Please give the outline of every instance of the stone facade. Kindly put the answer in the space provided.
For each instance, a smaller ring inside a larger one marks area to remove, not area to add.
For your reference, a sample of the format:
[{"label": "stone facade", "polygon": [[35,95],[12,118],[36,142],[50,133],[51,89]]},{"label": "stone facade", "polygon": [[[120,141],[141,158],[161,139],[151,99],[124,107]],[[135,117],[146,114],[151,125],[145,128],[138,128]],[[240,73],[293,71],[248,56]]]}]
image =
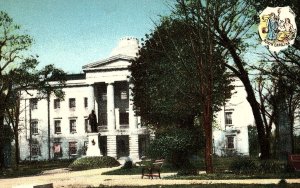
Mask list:
[{"label": "stone facade", "polygon": [[[100,135],[97,141],[94,140],[97,146],[99,140],[101,155],[106,155],[118,158],[125,156],[129,156],[135,160],[140,158],[139,153],[144,148],[139,148],[139,137],[149,137],[149,134],[145,127],[141,127],[139,117],[135,116],[133,109],[133,105],[129,81],[130,71],[129,73],[128,66],[136,53],[138,49],[138,40],[131,37],[127,37],[120,40],[119,45],[114,49],[111,57],[100,61],[83,66],[84,74],[77,74],[69,75],[65,88],[63,88],[65,95],[64,100],[60,100],[51,95],[50,100],[50,158],[69,158],[81,156],[86,154],[87,147],[90,143],[89,136],[95,137],[95,133],[90,133],[91,129],[88,120],[88,115],[95,109],[98,125],[98,131]],[[31,94],[24,93],[22,102],[24,110],[22,113],[22,124],[24,128],[20,136],[21,152],[21,160],[28,160],[32,159],[41,160],[48,159],[48,121],[47,100],[39,95],[35,90],[29,93]],[[29,140],[33,140],[32,144],[29,144]],[[30,131],[30,123],[33,127]]]},{"label": "stone facade", "polygon": [[233,85],[235,86],[230,99],[226,104],[221,111],[217,113],[216,121],[214,126],[213,137],[214,141],[213,145],[213,149],[215,154],[220,156],[227,155],[249,155],[248,126],[254,126],[254,119],[251,108],[246,98],[247,94],[244,87],[242,83],[239,79],[234,79]]},{"label": "stone facade", "polygon": [[[48,111],[46,98],[33,90],[29,93],[23,93],[21,123],[23,128],[20,135],[20,146],[21,160],[45,160],[49,158],[49,147],[48,143],[50,139],[50,158],[64,159],[83,156],[87,154],[91,156],[96,155],[111,156],[117,158],[129,156],[135,161],[145,154],[145,149],[149,143],[150,137],[149,131],[141,125],[139,117],[135,116],[132,99],[131,90],[132,86],[129,82],[130,73],[128,69],[131,60],[136,57],[138,49],[138,39],[130,37],[126,37],[121,39],[118,45],[112,52],[109,58],[83,66],[83,73],[68,75],[68,79],[64,88],[65,95],[64,100],[59,100],[54,96],[50,96],[49,111]],[[236,81],[236,92],[232,98],[222,111],[218,112],[217,125],[213,133],[214,139],[214,150],[216,154],[223,155],[227,152],[237,152],[246,155],[249,153],[248,148],[248,137],[247,126],[254,123],[251,110],[246,100],[245,92],[240,82]],[[91,128],[89,124],[88,117],[93,109],[97,117],[98,127],[98,134],[91,133]],[[100,155],[97,148],[87,151],[88,145],[93,144],[99,145],[100,149]],[[48,112],[50,116],[50,138],[48,136]]]}]

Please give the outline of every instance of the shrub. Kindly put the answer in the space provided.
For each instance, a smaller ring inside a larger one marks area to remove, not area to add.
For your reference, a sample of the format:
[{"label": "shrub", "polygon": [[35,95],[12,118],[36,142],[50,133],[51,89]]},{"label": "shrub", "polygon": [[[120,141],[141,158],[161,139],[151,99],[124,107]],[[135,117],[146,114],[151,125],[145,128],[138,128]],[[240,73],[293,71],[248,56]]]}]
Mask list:
[{"label": "shrub", "polygon": [[190,163],[187,163],[179,169],[177,173],[178,176],[189,176],[198,175],[198,171],[196,167]]},{"label": "shrub", "polygon": [[179,168],[180,168],[185,165],[188,160],[188,159],[196,150],[199,145],[197,141],[198,141],[196,131],[193,131],[185,129],[181,129],[177,128],[179,129],[174,129],[166,130],[165,132],[161,132],[157,134],[155,138],[151,143],[148,149],[147,153],[150,158],[154,159],[163,158],[168,160],[174,167]]},{"label": "shrub", "polygon": [[133,166],[133,164],[131,160],[126,160],[123,166],[122,165],[122,169],[131,169]]},{"label": "shrub", "polygon": [[277,173],[284,172],[286,168],[286,167],[285,163],[281,161],[271,160],[263,160],[265,161],[261,161],[259,167],[259,172],[263,174],[268,173]]},{"label": "shrub", "polygon": [[84,170],[89,169],[102,168],[119,166],[120,164],[117,160],[112,157],[107,156],[104,156],[100,157],[85,157],[77,159],[68,167],[72,170]]},{"label": "shrub", "polygon": [[230,167],[229,167],[231,171],[237,174],[249,174],[254,173],[257,168],[255,161],[249,158],[238,158],[238,160],[233,161],[230,165]]}]

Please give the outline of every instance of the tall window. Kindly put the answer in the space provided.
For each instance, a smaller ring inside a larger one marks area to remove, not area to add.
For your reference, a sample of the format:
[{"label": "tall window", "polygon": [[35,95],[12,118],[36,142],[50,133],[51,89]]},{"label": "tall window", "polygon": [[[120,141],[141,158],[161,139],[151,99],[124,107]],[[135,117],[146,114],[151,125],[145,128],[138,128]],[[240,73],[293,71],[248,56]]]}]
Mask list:
[{"label": "tall window", "polygon": [[59,120],[55,120],[54,122],[55,130],[55,134],[61,133],[61,121]]},{"label": "tall window", "polygon": [[75,142],[69,142],[69,154],[72,155],[76,155],[77,153],[77,143]]},{"label": "tall window", "polygon": [[76,120],[72,119],[71,121],[70,119],[70,133],[76,133]]},{"label": "tall window", "polygon": [[30,145],[31,149],[31,154],[33,157],[37,156],[41,154],[40,151],[40,146],[37,140],[35,139],[33,139],[32,142],[31,147]]},{"label": "tall window", "polygon": [[121,96],[120,96],[122,100],[126,100],[128,98],[127,93],[126,91],[121,91]]},{"label": "tall window", "polygon": [[85,126],[85,131],[87,134],[88,130],[88,126],[89,124],[88,119],[86,119],[84,120]]},{"label": "tall window", "polygon": [[76,102],[75,98],[70,98],[69,101],[69,108],[75,108],[76,106]]},{"label": "tall window", "polygon": [[38,121],[36,120],[32,120],[31,123],[31,128],[32,134],[38,134]]},{"label": "tall window", "polygon": [[31,98],[30,101],[30,105],[31,109],[37,109],[37,106],[38,102],[37,98]]},{"label": "tall window", "polygon": [[225,112],[225,125],[232,125],[232,112]]},{"label": "tall window", "polygon": [[61,143],[55,143],[54,142],[53,147],[54,158],[62,157],[62,150]]},{"label": "tall window", "polygon": [[54,99],[54,109],[56,109],[60,108],[60,99]]},{"label": "tall window", "polygon": [[129,123],[129,113],[123,112],[121,112],[120,115],[120,124],[123,125],[128,125]]},{"label": "tall window", "polygon": [[84,107],[87,108],[88,106],[88,98],[86,96],[84,99]]},{"label": "tall window", "polygon": [[228,136],[227,139],[227,148],[230,149],[234,149],[234,137],[232,136]]}]

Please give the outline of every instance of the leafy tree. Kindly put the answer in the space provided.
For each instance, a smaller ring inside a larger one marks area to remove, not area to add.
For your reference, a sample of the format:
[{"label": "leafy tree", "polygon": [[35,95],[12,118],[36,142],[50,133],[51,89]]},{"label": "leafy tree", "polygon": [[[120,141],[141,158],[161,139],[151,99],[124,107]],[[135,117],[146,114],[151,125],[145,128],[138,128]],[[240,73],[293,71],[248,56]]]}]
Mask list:
[{"label": "leafy tree", "polygon": [[186,0],[178,0],[178,3],[176,13],[186,19],[186,22],[195,22],[208,28],[212,34],[212,36],[222,50],[223,56],[230,59],[223,64],[241,80],[247,93],[247,99],[252,109],[252,112],[254,117],[258,135],[258,139],[261,152],[261,158],[266,159],[270,158],[270,143],[266,136],[266,128],[263,122],[260,110],[260,106],[257,100],[251,81],[248,70],[249,68],[249,64],[244,58],[245,51],[249,46],[249,40],[255,32],[252,29],[255,22],[255,17],[257,13],[253,5],[254,1],[247,1],[233,0],[222,2],[215,0],[206,1]]},{"label": "leafy tree", "polygon": [[[1,11],[0,14],[0,125],[3,125],[4,119],[9,118],[12,124],[15,138],[17,139],[19,130],[18,125],[18,116],[19,112],[17,112],[18,104],[18,99],[20,99],[20,91],[26,92],[32,89],[37,89],[41,94],[45,93],[48,94],[53,93],[58,96],[64,96],[60,86],[64,86],[65,74],[62,70],[56,68],[52,65],[48,65],[40,70],[37,69],[38,62],[35,57],[26,57],[25,52],[32,45],[32,39],[29,35],[21,34],[20,28],[21,27],[13,23],[13,19],[9,17],[7,13]],[[54,83],[54,86],[50,83]],[[17,151],[18,147],[16,147]]]},{"label": "leafy tree", "polygon": [[209,32],[200,26],[193,23],[186,22],[178,17],[174,17],[168,18],[163,18],[161,22],[150,35],[146,35],[146,39],[142,45],[137,59],[131,65],[134,99],[134,103],[137,109],[138,113],[146,123],[158,128],[173,124],[182,128],[194,128],[194,120],[196,116],[201,117],[206,139],[207,172],[212,172],[212,162],[211,158],[212,146],[212,127],[213,113],[219,110],[220,105],[224,104],[225,100],[229,98],[232,87],[230,85],[230,77],[222,65],[224,60],[221,56],[221,53],[212,39]]}]

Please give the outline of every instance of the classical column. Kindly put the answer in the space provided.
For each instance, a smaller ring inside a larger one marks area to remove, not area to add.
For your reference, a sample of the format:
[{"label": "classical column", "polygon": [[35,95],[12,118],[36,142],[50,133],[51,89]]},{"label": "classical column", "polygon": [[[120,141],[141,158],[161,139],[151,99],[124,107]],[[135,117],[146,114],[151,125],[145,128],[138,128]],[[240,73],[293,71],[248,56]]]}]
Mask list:
[{"label": "classical column", "polygon": [[108,83],[107,86],[107,125],[109,130],[115,130],[115,112],[114,95],[114,88],[113,83]]},{"label": "classical column", "polygon": [[134,135],[130,135],[129,138],[129,146],[130,158],[134,161],[140,160],[139,159],[139,151],[138,136],[137,134],[132,134]]},{"label": "classical column", "polygon": [[117,158],[117,146],[116,139],[116,135],[108,135],[107,138],[107,156],[108,156],[112,157]]},{"label": "classical column", "polygon": [[134,107],[133,100],[132,89],[130,88],[133,88],[133,84],[129,84],[129,95],[128,93],[129,97],[128,96],[129,100],[129,126],[130,130],[134,130],[138,128],[137,125],[138,127],[138,120],[136,115],[135,117]]},{"label": "classical column", "polygon": [[119,130],[120,128],[120,114],[119,110],[120,112],[119,108],[115,108],[115,117],[116,129]]},{"label": "classical column", "polygon": [[[88,104],[86,105],[88,105],[87,110],[88,108],[88,113],[90,114],[92,110],[95,110],[95,96],[94,85],[89,85],[88,88],[88,96],[87,100]],[[90,125],[89,124],[88,122],[88,128],[87,126],[88,130],[87,130],[90,134],[91,130],[92,130]],[[96,110],[95,113],[97,116]]]},{"label": "classical column", "polygon": [[94,87],[93,85],[89,85],[88,88],[88,92],[89,90],[88,95],[89,95],[88,98],[88,111],[91,112],[93,110],[95,110],[95,100]]}]

